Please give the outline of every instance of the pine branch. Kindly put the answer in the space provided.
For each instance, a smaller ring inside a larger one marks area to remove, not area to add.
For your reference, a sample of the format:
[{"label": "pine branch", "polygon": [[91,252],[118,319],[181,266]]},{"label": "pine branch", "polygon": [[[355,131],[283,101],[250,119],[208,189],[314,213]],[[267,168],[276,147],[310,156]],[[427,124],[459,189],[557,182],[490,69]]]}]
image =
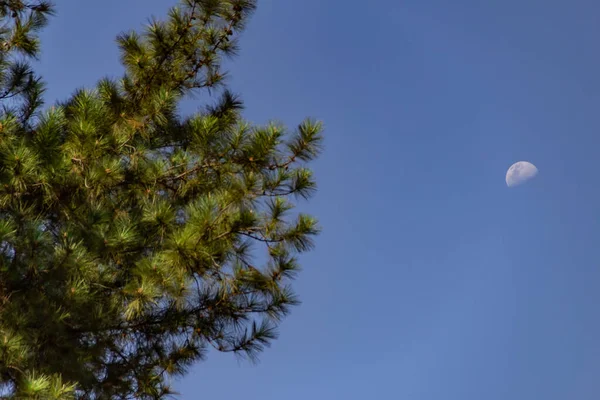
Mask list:
[{"label": "pine branch", "polygon": [[[39,49],[37,35],[52,7],[44,2],[0,1],[0,16],[10,22],[0,35],[0,98],[4,111],[0,118],[0,381],[13,394],[53,398],[164,398],[170,391],[165,379],[183,374],[190,365],[201,360],[209,346],[255,359],[276,337],[277,325],[298,302],[289,285],[300,268],[295,255],[311,248],[318,230],[315,219],[302,215],[292,220],[290,196],[309,198],[317,187],[307,164],[320,153],[322,125],[308,119],[290,134],[280,125],[254,126],[241,118],[242,101],[226,89],[214,104],[185,119],[176,114],[180,100],[193,89],[221,84],[226,73],[221,70],[221,58],[235,53],[236,38],[256,3],[250,0],[183,0],[181,9],[172,9],[167,22],[155,21],[145,34],[131,33],[117,37],[126,74],[120,82],[105,78],[92,90],[76,90],[70,98],[40,115],[44,86],[26,63],[11,63],[8,56],[14,52],[33,58]],[[267,252],[262,266],[252,257],[259,251]],[[17,339],[1,340],[9,330]]]}]

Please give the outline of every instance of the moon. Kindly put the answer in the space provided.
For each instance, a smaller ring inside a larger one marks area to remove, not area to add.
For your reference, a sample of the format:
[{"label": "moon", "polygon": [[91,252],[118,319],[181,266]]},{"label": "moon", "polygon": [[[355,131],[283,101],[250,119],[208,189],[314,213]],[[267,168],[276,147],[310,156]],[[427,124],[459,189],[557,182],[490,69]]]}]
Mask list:
[{"label": "moon", "polygon": [[536,166],[529,162],[525,161],[519,161],[510,166],[506,174],[506,183],[508,187],[512,187],[517,186],[526,182],[533,178],[538,174],[538,170]]}]

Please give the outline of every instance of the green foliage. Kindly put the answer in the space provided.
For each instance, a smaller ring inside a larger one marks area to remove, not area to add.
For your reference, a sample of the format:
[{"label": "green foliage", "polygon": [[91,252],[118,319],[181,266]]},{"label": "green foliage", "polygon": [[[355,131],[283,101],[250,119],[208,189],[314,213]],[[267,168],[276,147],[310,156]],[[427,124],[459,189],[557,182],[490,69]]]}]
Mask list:
[{"label": "green foliage", "polygon": [[[182,375],[211,348],[254,358],[276,338],[277,324],[298,301],[289,285],[299,269],[297,254],[311,249],[318,230],[315,218],[294,212],[293,198],[309,198],[315,191],[315,181],[307,164],[320,153],[322,124],[308,119],[291,132],[279,125],[255,126],[242,119],[242,101],[224,87],[221,60],[236,53],[238,36],[256,6],[252,0],[186,0],[170,11],[166,20],[153,20],[145,31],[124,33],[117,38],[125,71],[120,79],[103,78],[94,88],[76,91],[69,100],[41,111],[43,86],[22,57],[36,56],[40,46],[36,34],[53,10],[49,3],[0,0],[0,46],[0,100],[4,106],[0,118],[0,387],[7,398],[67,399],[158,399],[173,394],[168,378]],[[178,105],[185,96],[203,89],[219,95],[214,104],[189,118],[178,115]]]}]

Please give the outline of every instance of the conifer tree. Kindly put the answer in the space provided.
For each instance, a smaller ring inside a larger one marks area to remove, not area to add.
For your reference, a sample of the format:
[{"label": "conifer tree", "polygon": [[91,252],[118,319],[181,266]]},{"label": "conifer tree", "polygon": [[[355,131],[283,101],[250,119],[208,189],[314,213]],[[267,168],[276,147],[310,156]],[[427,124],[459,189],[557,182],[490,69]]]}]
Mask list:
[{"label": "conifer tree", "polygon": [[[6,398],[72,399],[160,399],[172,394],[171,377],[181,376],[211,348],[253,358],[276,337],[277,324],[298,302],[290,285],[298,269],[298,254],[310,249],[318,227],[313,217],[293,211],[295,201],[312,196],[316,187],[308,163],[318,155],[322,139],[320,123],[308,119],[291,132],[276,123],[258,127],[242,119],[242,101],[225,87],[221,59],[236,54],[238,37],[256,6],[255,0],[183,0],[162,19],[153,19],[144,30],[123,33],[116,38],[125,72],[120,78],[102,78],[93,88],[78,90],[66,101],[44,108],[42,82],[27,62],[39,52],[38,32],[55,9],[47,1],[0,0],[0,203],[0,394]],[[194,92],[214,97],[202,112],[182,117],[178,107],[183,98]]]}]

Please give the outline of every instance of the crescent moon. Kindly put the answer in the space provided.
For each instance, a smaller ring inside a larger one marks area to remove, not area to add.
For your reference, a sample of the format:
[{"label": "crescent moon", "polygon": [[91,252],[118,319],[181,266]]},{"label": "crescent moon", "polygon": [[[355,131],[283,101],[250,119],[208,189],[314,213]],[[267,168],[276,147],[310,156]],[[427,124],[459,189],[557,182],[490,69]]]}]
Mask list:
[{"label": "crescent moon", "polygon": [[506,183],[508,187],[512,187],[520,185],[533,178],[538,174],[538,170],[536,166],[529,162],[525,161],[519,161],[510,166],[506,174]]}]

